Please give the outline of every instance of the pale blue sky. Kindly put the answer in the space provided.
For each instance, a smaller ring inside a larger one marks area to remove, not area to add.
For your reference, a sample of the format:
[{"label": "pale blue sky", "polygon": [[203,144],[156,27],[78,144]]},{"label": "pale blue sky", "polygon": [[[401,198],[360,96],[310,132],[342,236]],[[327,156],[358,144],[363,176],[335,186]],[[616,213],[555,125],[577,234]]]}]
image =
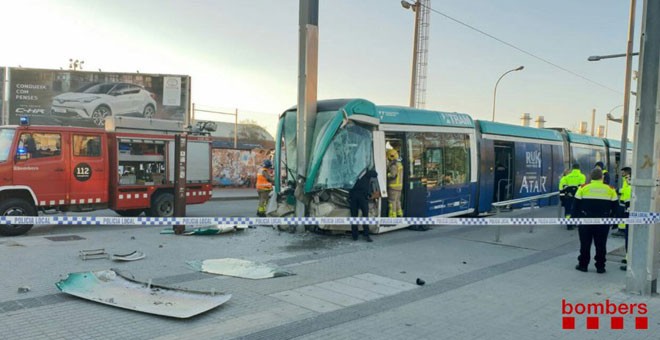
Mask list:
[{"label": "pale blue sky", "polygon": [[[192,76],[192,100],[199,105],[262,112],[254,116],[268,126],[276,120],[276,115],[297,102],[298,0],[188,0],[114,0],[0,1],[2,48],[0,65],[45,68],[67,67],[69,58],[83,59],[87,70],[187,74]],[[491,119],[493,84],[503,72],[524,64],[525,70],[507,75],[498,86],[497,121],[518,124],[521,113],[530,112],[533,116],[544,115],[548,125],[576,129],[579,120],[590,120],[592,108],[597,110],[597,125],[605,125],[605,113],[623,102],[624,58],[587,62],[588,55],[625,53],[630,2],[622,0],[469,0],[431,0],[431,7],[615,90],[611,91],[569,74],[484,36],[435,13],[431,13],[426,108],[469,113],[475,119]],[[362,97],[380,104],[408,105],[413,22],[413,13],[402,8],[399,0],[320,0],[319,23],[319,98]],[[635,46],[637,51],[641,14],[641,0],[638,4]],[[620,124],[610,123],[610,137],[620,136]],[[617,107],[612,114],[619,117],[623,110]]]}]

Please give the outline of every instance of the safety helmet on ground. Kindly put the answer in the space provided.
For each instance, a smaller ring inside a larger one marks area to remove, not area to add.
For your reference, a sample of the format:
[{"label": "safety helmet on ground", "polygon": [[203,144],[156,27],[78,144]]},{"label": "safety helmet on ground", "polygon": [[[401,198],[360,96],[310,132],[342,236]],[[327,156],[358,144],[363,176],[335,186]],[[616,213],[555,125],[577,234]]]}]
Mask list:
[{"label": "safety helmet on ground", "polygon": [[391,161],[395,160],[399,158],[398,152],[394,149],[391,149],[387,150],[387,159]]},{"label": "safety helmet on ground", "polygon": [[267,159],[263,161],[263,167],[268,168],[272,168],[272,162],[268,159]]}]

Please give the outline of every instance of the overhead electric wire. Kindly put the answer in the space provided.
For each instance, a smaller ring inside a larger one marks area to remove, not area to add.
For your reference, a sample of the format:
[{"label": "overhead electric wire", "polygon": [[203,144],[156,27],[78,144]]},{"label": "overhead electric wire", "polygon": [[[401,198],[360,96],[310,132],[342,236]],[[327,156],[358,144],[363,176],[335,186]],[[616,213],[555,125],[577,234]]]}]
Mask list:
[{"label": "overhead electric wire", "polygon": [[600,83],[596,81],[590,79],[580,74],[550,61],[542,57],[536,55],[519,47],[518,47],[513,44],[503,40],[488,33],[473,26],[448,15],[432,8],[428,7],[429,10],[459,24],[477,32],[486,36],[492,39],[510,47],[520,52],[543,62],[561,70],[575,76],[601,87],[614,92],[621,94],[622,92]]}]

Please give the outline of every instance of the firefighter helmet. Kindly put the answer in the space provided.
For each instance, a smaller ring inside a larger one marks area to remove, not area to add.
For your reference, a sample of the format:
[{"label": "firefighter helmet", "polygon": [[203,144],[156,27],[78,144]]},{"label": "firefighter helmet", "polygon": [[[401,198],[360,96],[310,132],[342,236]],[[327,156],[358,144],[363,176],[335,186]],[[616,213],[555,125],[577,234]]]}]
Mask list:
[{"label": "firefighter helmet", "polygon": [[399,158],[398,152],[394,149],[389,149],[387,152],[387,159],[391,161],[395,160]]},{"label": "firefighter helmet", "polygon": [[272,162],[268,159],[267,159],[263,161],[263,167],[266,168],[272,168]]}]

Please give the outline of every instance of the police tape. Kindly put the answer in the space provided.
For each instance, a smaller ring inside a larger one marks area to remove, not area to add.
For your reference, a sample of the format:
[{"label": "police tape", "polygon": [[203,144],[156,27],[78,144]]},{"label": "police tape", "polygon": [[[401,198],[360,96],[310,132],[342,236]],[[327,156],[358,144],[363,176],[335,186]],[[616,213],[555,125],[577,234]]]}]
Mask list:
[{"label": "police tape", "polygon": [[109,217],[87,216],[0,216],[0,224],[10,224],[19,225],[26,224],[49,225],[194,225],[198,226],[220,224],[259,225],[346,225],[354,224],[386,225],[576,225],[651,224],[660,223],[660,214],[635,212],[634,217],[624,218],[504,218],[456,218],[422,217],[395,218],[375,217],[284,217],[277,218],[264,217],[156,217]]}]

